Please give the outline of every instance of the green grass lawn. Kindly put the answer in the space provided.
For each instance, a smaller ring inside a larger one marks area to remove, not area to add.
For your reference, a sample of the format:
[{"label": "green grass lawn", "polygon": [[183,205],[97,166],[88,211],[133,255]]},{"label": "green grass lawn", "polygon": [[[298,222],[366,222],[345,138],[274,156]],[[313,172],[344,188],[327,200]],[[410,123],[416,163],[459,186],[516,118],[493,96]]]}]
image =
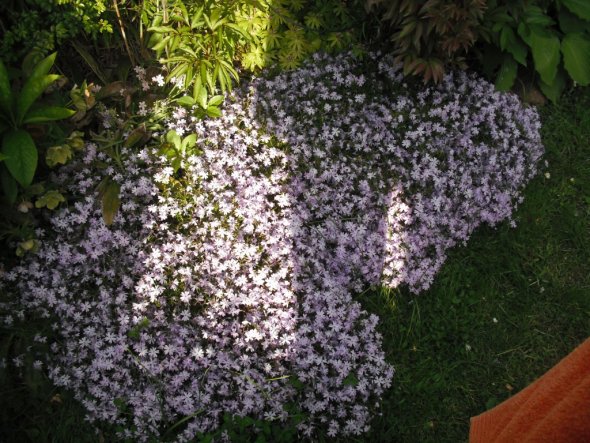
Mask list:
[{"label": "green grass lawn", "polygon": [[453,250],[430,291],[414,296],[403,290],[382,290],[364,293],[361,298],[365,307],[380,316],[385,351],[397,370],[393,387],[383,402],[381,416],[374,420],[371,434],[355,441],[408,442],[464,442],[468,440],[469,419],[515,394],[539,377],[590,335],[590,94],[586,90],[564,98],[558,106],[548,106],[541,110],[543,123],[542,135],[549,164],[527,188],[524,203],[516,214],[518,225],[514,230],[505,223],[495,229],[483,227],[472,237],[466,247]]},{"label": "green grass lawn", "polygon": [[[525,193],[526,200],[517,213],[518,227],[512,230],[507,224],[478,230],[466,247],[454,249],[430,291],[414,296],[403,290],[368,291],[360,296],[363,306],[380,316],[385,352],[397,371],[392,388],[382,401],[381,415],[374,419],[371,433],[353,441],[390,442],[462,442],[468,440],[469,418],[515,394],[549,369],[590,334],[590,92],[585,90],[564,98],[558,106],[548,106],[543,109],[543,136],[549,164],[529,186]],[[0,441],[70,442],[101,441],[83,421],[84,411],[65,393],[60,393],[43,383],[34,391],[18,377],[6,377],[0,387]]]}]

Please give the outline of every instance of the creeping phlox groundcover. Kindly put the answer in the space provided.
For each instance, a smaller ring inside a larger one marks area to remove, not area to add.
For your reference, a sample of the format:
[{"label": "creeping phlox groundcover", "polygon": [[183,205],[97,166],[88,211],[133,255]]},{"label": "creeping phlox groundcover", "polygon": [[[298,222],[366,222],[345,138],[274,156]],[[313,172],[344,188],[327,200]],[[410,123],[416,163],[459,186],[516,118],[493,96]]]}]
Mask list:
[{"label": "creeping phlox groundcover", "polygon": [[[62,168],[56,179],[71,195],[69,207],[51,215],[38,252],[4,275],[4,289],[14,294],[25,317],[38,315],[55,318],[56,340],[45,358],[49,376],[58,385],[72,390],[88,411],[88,419],[122,425],[122,434],[143,440],[187,416],[179,441],[218,428],[223,413],[286,421],[295,410],[306,417],[297,425],[302,434],[348,435],[365,432],[381,395],[390,385],[393,373],[382,352],[376,317],[365,312],[352,298],[354,293],[372,284],[407,285],[416,292],[429,287],[449,248],[464,241],[482,221],[492,225],[510,217],[524,184],[534,175],[542,150],[537,112],[521,105],[515,95],[496,93],[492,85],[464,73],[447,75],[440,85],[412,92],[389,59],[372,56],[362,63],[347,55],[334,58],[318,55],[304,68],[269,79],[257,79],[231,97],[221,118],[201,121],[178,109],[168,124],[182,136],[196,132],[198,149],[185,158],[177,173],[149,147],[140,152],[123,151],[120,165],[88,143],[83,159]],[[121,209],[112,226],[104,226],[95,190],[105,175],[120,184]]]}]

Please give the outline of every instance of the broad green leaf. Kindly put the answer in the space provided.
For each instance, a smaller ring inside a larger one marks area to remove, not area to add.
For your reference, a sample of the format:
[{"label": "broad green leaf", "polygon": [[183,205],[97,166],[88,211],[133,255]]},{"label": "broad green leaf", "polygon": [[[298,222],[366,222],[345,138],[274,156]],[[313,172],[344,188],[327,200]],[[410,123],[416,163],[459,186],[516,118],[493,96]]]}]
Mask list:
[{"label": "broad green leaf", "polygon": [[46,163],[49,167],[53,167],[59,164],[65,164],[72,158],[73,154],[71,146],[67,144],[62,145],[49,147],[47,150],[45,159]]},{"label": "broad green leaf", "polygon": [[47,75],[54,63],[57,54],[58,53],[54,52],[42,60],[35,66],[31,75],[29,78],[40,78]]},{"label": "broad green leaf", "polygon": [[572,12],[576,14],[580,18],[590,21],[590,1],[586,0],[562,0],[563,4]]},{"label": "broad green leaf", "polygon": [[510,90],[513,85],[516,78],[518,69],[517,64],[513,57],[509,55],[506,55],[498,73],[495,84],[496,88],[501,91],[505,91]]},{"label": "broad green leaf", "polygon": [[9,157],[4,154],[0,152],[0,162],[1,162],[7,158]]},{"label": "broad green leaf", "polygon": [[117,182],[109,181],[104,188],[104,192],[102,196],[102,209],[103,219],[106,225],[109,226],[112,224],[118,212],[120,205],[120,199],[119,195],[120,191],[120,186]]},{"label": "broad green leaf", "polygon": [[24,124],[31,123],[40,123],[52,121],[61,120],[70,117],[77,112],[70,109],[61,107],[49,106],[39,106],[32,109],[28,112],[24,118],[23,122]]},{"label": "broad green leaf", "polygon": [[4,165],[0,165],[0,179],[2,186],[4,194],[8,200],[10,204],[14,204],[16,201],[18,193],[18,187],[17,183]]},{"label": "broad green leaf", "polygon": [[166,135],[166,140],[170,143],[174,145],[176,149],[180,152],[182,147],[181,145],[181,141],[180,137],[175,130],[170,130]]},{"label": "broad green leaf", "polygon": [[201,86],[197,92],[196,101],[200,106],[203,110],[207,108],[207,100],[208,96],[206,87]]},{"label": "broad green leaf", "polygon": [[151,49],[157,52],[158,52],[164,49],[169,41],[171,40],[171,37],[170,36],[166,36],[161,40],[151,47]]},{"label": "broad green leaf", "polygon": [[564,73],[562,68],[560,68],[552,84],[549,85],[541,81],[539,83],[540,88],[544,95],[550,100],[555,103],[557,102],[562,93],[565,88],[566,84],[566,77]]},{"label": "broad green leaf", "polygon": [[206,114],[210,117],[215,117],[213,118],[219,117],[222,115],[221,111],[218,107],[214,106],[208,106],[206,110]]},{"label": "broad green leaf", "polygon": [[531,41],[530,36],[531,32],[530,27],[523,22],[519,22],[517,29],[517,33],[528,46],[531,46]]},{"label": "broad green leaf", "polygon": [[187,148],[190,148],[194,146],[196,142],[197,138],[196,134],[191,134],[189,135],[183,139],[181,149],[181,153],[185,153]]},{"label": "broad green leaf", "polygon": [[8,74],[5,65],[4,65],[0,59],[0,109],[8,116],[12,116],[12,109],[13,103],[12,92]]},{"label": "broad green leaf", "polygon": [[560,42],[558,37],[554,34],[542,28],[532,26],[530,36],[530,44],[536,69],[540,76],[542,81],[548,84],[552,83],[557,72],[557,68],[560,62]]},{"label": "broad green leaf", "polygon": [[183,106],[191,107],[194,106],[195,102],[195,101],[192,97],[188,96],[184,96],[176,100],[177,103]]},{"label": "broad green leaf", "polygon": [[551,26],[555,24],[552,18],[545,14],[541,8],[537,6],[530,5],[525,7],[524,12],[524,19],[527,24],[532,25]]},{"label": "broad green leaf", "polygon": [[61,77],[58,75],[44,75],[39,77],[32,75],[25,83],[17,99],[16,108],[16,116],[17,124],[21,124],[27,112],[33,104],[45,90],[50,85]]},{"label": "broad green leaf", "polygon": [[217,96],[213,96],[208,102],[208,106],[217,106],[221,104],[224,100],[224,96],[220,95],[215,95]]},{"label": "broad green leaf", "polygon": [[526,47],[515,34],[512,28],[504,26],[500,34],[500,45],[501,49],[510,53],[514,58],[518,62],[525,67],[527,65],[526,60],[527,52],[528,52]]},{"label": "broad green leaf", "polygon": [[559,12],[559,22],[561,31],[565,34],[579,32],[590,31],[590,22],[582,20],[572,13],[564,9]]},{"label": "broad green leaf", "polygon": [[35,203],[35,208],[41,208],[46,207],[51,210],[54,210],[60,203],[65,202],[65,198],[62,194],[55,190],[49,190],[43,195],[38,198]]},{"label": "broad green leaf", "polygon": [[564,65],[571,78],[578,83],[583,86],[590,84],[590,39],[581,33],[572,33],[566,35],[563,39],[561,49],[564,59]]},{"label": "broad green leaf", "polygon": [[5,134],[3,138],[2,149],[2,153],[7,156],[4,163],[12,175],[21,186],[25,187],[31,184],[37,167],[38,156],[37,149],[32,138],[28,132],[24,130],[17,130]]}]

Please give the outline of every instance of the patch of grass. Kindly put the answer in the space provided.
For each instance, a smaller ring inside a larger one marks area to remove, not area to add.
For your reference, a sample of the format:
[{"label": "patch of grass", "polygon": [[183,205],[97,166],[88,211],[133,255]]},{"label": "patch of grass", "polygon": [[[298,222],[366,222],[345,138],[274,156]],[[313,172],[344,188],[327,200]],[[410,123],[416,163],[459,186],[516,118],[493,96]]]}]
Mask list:
[{"label": "patch of grass", "polygon": [[397,368],[393,387],[381,404],[381,415],[373,420],[371,433],[353,441],[392,442],[467,442],[470,417],[481,413],[518,392],[544,373],[590,335],[590,92],[582,89],[559,104],[542,109],[543,128],[542,135],[549,164],[526,189],[525,201],[516,214],[518,225],[514,230],[506,223],[494,228],[484,227],[476,232],[466,247],[453,250],[430,290],[417,296],[403,290],[380,289],[361,295],[360,300],[366,308],[380,316],[380,326],[388,359]]}]

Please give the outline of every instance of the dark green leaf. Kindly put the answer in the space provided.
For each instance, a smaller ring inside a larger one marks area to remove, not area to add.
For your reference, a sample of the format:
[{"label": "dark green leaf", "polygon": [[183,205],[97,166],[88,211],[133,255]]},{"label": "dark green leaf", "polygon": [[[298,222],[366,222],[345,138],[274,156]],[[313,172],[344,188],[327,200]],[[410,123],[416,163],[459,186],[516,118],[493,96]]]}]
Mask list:
[{"label": "dark green leaf", "polygon": [[566,82],[566,77],[563,72],[562,68],[559,69],[552,84],[549,85],[541,81],[539,82],[539,86],[541,90],[546,97],[553,102],[557,102],[562,93],[565,88]]},{"label": "dark green leaf", "polygon": [[32,138],[28,132],[23,130],[17,130],[5,134],[3,138],[2,149],[2,153],[8,157],[4,162],[9,171],[21,186],[25,187],[31,184],[37,167],[38,156],[37,149]]},{"label": "dark green leaf", "polygon": [[590,1],[586,0],[562,0],[564,5],[572,12],[582,19],[590,21]]},{"label": "dark green leaf", "polygon": [[54,63],[57,54],[58,53],[54,52],[39,62],[32,72],[31,77],[39,78],[44,76],[48,74],[50,70]]},{"label": "dark green leaf", "polygon": [[40,123],[52,121],[61,120],[70,117],[77,112],[63,107],[47,106],[38,106],[32,109],[28,112],[24,118],[23,122],[24,124],[31,123]]},{"label": "dark green leaf", "polygon": [[3,191],[8,200],[11,204],[15,204],[18,193],[18,188],[17,183],[8,171],[4,165],[0,165],[0,180],[2,184]]},{"label": "dark green leaf", "polygon": [[579,32],[590,31],[590,22],[582,20],[567,10],[564,9],[559,12],[559,20],[560,28],[565,34]]},{"label": "dark green leaf", "polygon": [[343,381],[344,386],[354,386],[358,385],[358,381],[359,382],[355,375],[352,373],[350,373]]},{"label": "dark green leaf", "polygon": [[531,46],[531,36],[530,38],[531,31],[529,27],[524,22],[520,22],[518,26],[517,31],[519,36],[525,41],[528,46]]},{"label": "dark green leaf", "polygon": [[554,34],[542,28],[536,27],[531,27],[530,42],[535,67],[544,83],[551,84],[557,72],[557,68],[560,62],[560,42],[558,37]]},{"label": "dark green leaf", "polygon": [[31,76],[25,83],[17,99],[16,108],[16,119],[18,124],[22,123],[25,116],[33,104],[45,90],[47,87],[61,77],[58,75],[45,75],[39,77],[35,76]]},{"label": "dark green leaf", "polygon": [[518,63],[519,62],[521,65],[526,66],[526,56],[528,51],[526,47],[516,35],[512,28],[505,26],[502,30],[500,36],[500,45],[501,49],[510,53]]},{"label": "dark green leaf", "polygon": [[524,21],[530,25],[551,26],[555,24],[552,18],[546,15],[541,8],[537,6],[530,5],[525,7],[524,14]]},{"label": "dark green leaf", "polygon": [[561,50],[564,58],[564,65],[571,78],[578,83],[583,86],[590,84],[590,40],[583,33],[572,33],[566,35],[563,39],[561,46]]},{"label": "dark green leaf", "polygon": [[496,78],[495,85],[498,90],[502,91],[506,91],[511,89],[513,85],[516,78],[518,69],[517,64],[513,57],[509,55],[506,55]]},{"label": "dark green leaf", "polygon": [[8,73],[4,64],[0,61],[0,108],[6,116],[10,116],[12,112],[13,101],[11,87],[9,79]]}]

